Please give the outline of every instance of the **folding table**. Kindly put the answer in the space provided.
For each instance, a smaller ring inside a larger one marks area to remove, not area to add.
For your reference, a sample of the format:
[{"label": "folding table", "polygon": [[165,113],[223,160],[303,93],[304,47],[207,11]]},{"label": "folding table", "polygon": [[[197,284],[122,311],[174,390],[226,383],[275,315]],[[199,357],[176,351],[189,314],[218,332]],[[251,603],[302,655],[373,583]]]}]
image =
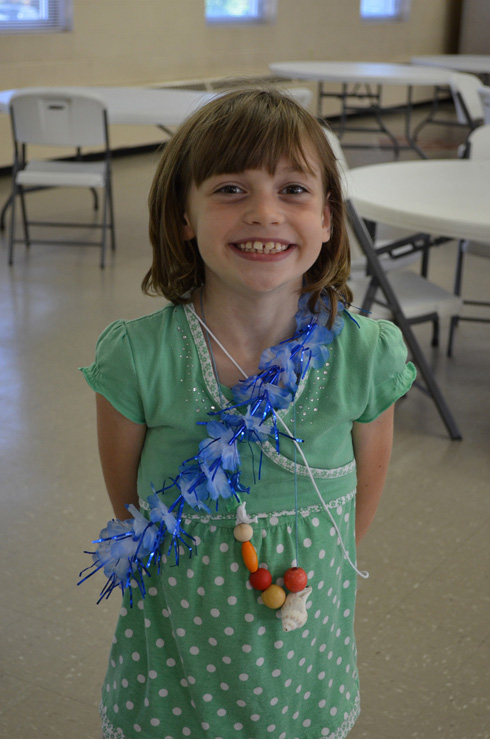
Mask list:
[{"label": "folding table", "polygon": [[382,291],[398,325],[401,329],[408,347],[431,396],[452,439],[462,439],[461,434],[427,361],[380,264],[370,235],[362,219],[383,223],[439,237],[443,236],[454,239],[470,239],[476,241],[490,241],[490,213],[488,193],[490,178],[490,161],[462,160],[433,160],[429,161],[394,162],[355,168],[345,174],[349,201],[349,215],[354,232],[367,258],[370,271]]},{"label": "folding table", "polygon": [[490,81],[490,55],[451,54],[444,54],[440,55],[418,56],[411,58],[411,63],[417,65],[426,66],[433,66],[476,75],[481,78],[483,83],[488,85]]},{"label": "folding table", "polygon": [[[346,130],[355,131],[384,132],[391,140],[395,156],[403,149],[412,149],[422,158],[427,158],[422,149],[417,145],[411,130],[413,86],[443,87],[448,85],[452,71],[434,67],[423,67],[407,64],[370,63],[370,62],[291,61],[269,64],[270,71],[278,76],[296,79],[309,79],[319,82],[319,105],[318,114],[321,118],[321,103],[324,97],[335,97],[341,100],[341,119],[339,139]],[[405,137],[409,146],[401,146],[396,138],[383,121],[381,99],[382,87],[386,85],[406,86],[407,90],[407,99],[405,107]],[[349,111],[362,110],[374,117],[377,124],[377,128],[357,127],[347,124],[347,115]],[[326,92],[323,84],[327,82],[341,83],[342,87],[339,92]],[[360,108],[349,101],[369,100],[369,108]],[[367,148],[366,145],[343,144],[343,148]],[[370,87],[376,86],[375,91]]]}]

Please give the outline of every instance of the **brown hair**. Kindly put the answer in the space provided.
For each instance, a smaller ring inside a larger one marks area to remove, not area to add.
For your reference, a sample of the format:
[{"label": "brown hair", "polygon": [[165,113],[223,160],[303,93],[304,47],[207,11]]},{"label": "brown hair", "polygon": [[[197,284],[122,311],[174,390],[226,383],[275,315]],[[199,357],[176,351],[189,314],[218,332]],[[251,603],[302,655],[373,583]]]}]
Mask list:
[{"label": "brown hair", "polygon": [[338,299],[351,301],[351,292],[346,283],[350,270],[350,257],[340,179],[335,157],[320,123],[289,95],[273,88],[241,88],[218,97],[196,111],[165,146],[154,178],[149,197],[150,222],[149,231],[153,252],[152,266],[143,280],[142,289],[147,294],[162,295],[175,304],[189,302],[191,292],[205,282],[204,267],[195,239],[186,242],[183,237],[183,222],[187,198],[192,183],[199,187],[207,178],[218,174],[242,172],[247,169],[266,168],[272,175],[281,156],[286,155],[295,168],[309,170],[304,144],[311,144],[318,157],[325,191],[331,210],[331,239],[322,246],[319,257],[304,276],[303,293],[312,293],[308,305],[312,311],[322,293],[327,294],[332,307],[331,320],[335,318]]}]

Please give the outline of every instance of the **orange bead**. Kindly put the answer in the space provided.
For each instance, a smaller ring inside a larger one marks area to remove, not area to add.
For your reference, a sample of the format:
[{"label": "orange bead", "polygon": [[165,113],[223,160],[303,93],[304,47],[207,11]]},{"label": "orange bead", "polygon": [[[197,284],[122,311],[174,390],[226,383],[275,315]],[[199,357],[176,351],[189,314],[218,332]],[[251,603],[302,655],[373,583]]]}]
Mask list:
[{"label": "orange bead", "polygon": [[279,585],[271,584],[266,590],[261,593],[261,597],[264,604],[268,607],[272,609],[277,609],[281,607],[284,603],[286,599],[286,594],[284,590]]},{"label": "orange bead", "polygon": [[242,555],[244,563],[248,570],[252,573],[256,572],[258,568],[258,559],[256,551],[254,547],[249,540],[242,543]]}]

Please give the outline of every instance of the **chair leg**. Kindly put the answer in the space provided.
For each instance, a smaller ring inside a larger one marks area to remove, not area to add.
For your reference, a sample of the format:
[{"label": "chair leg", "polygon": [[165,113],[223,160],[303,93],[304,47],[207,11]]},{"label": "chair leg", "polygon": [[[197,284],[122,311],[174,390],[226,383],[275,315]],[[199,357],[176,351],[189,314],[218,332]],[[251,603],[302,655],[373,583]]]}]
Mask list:
[{"label": "chair leg", "polygon": [[454,334],[459,322],[459,316],[453,316],[451,319],[450,325],[448,342],[447,351],[447,356],[452,358],[453,354],[453,350]]},{"label": "chair leg", "polygon": [[19,187],[19,192],[21,207],[24,236],[26,248],[29,248],[31,245],[26,205],[24,191],[23,187]]},{"label": "chair leg", "polygon": [[436,317],[432,322],[433,329],[432,336],[431,346],[434,347],[438,347],[439,345],[439,339],[440,333],[439,326],[440,326],[438,317]]},{"label": "chair leg", "polygon": [[11,213],[10,215],[11,219],[9,239],[9,253],[8,260],[9,266],[13,264],[14,249],[15,237],[15,216],[16,190],[15,183],[12,190],[11,201]]},{"label": "chair leg", "polygon": [[458,251],[456,267],[455,276],[454,287],[453,291],[455,295],[461,295],[461,291],[463,272],[463,263],[465,251],[466,241],[460,240],[458,243]]},{"label": "chair leg", "polygon": [[95,188],[91,188],[91,190],[93,197],[93,207],[95,211],[98,211],[99,205],[99,200],[97,191]]},{"label": "chair leg", "polygon": [[104,191],[103,206],[102,235],[101,250],[101,255],[100,266],[102,270],[105,266],[105,257],[107,237],[107,232],[109,227],[108,220],[108,198],[107,185]]},{"label": "chair leg", "polygon": [[111,250],[115,251],[116,247],[115,232],[115,225],[114,212],[113,201],[112,186],[111,179],[109,178],[107,187],[108,189],[108,195],[109,215],[110,219],[111,241]]}]

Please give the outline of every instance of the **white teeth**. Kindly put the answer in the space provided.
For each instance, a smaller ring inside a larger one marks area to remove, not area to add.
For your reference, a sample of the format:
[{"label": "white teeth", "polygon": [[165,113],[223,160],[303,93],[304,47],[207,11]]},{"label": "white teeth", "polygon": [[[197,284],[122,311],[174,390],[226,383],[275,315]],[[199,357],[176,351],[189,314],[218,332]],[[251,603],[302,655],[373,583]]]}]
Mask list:
[{"label": "white teeth", "polygon": [[235,244],[241,250],[247,252],[270,254],[278,253],[284,251],[288,248],[288,245],[283,244],[270,241],[266,242],[257,241],[251,242]]}]

